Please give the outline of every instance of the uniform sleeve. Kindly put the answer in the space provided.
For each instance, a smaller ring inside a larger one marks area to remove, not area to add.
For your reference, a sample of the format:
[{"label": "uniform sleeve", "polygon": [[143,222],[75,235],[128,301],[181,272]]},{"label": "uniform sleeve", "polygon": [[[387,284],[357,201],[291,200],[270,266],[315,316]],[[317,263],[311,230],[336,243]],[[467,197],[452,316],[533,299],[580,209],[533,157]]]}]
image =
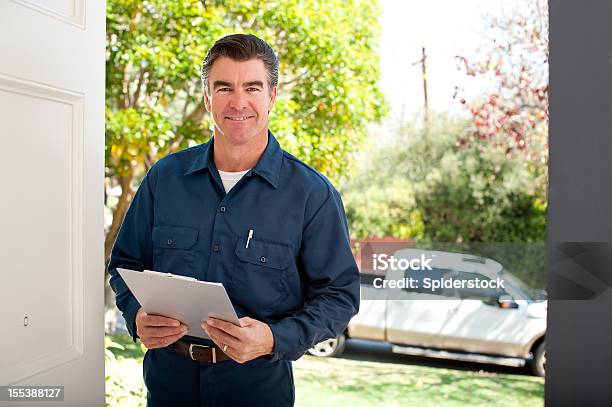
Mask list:
[{"label": "uniform sleeve", "polygon": [[327,339],[336,337],[344,331],[351,318],[358,312],[360,299],[360,281],[359,272],[350,248],[350,241],[344,209],[338,192],[330,186],[328,197],[304,228],[298,260],[309,281],[304,307],[293,315],[269,326],[275,339],[272,360],[286,359],[296,360],[315,344]]},{"label": "uniform sleeve", "polygon": [[116,239],[112,250],[108,267],[110,278],[110,285],[114,292],[117,307],[121,311],[126,322],[126,327],[135,343],[137,338],[135,320],[136,314],[141,306],[117,271],[118,267],[139,271],[152,268],[152,250],[153,204],[153,197],[150,184],[150,175],[146,174],[126,214]]}]

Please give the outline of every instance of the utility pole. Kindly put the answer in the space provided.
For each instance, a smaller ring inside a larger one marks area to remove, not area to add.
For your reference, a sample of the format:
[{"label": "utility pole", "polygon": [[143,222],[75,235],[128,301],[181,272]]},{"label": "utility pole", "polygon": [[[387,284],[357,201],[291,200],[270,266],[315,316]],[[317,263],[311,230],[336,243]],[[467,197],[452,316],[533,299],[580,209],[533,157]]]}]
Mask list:
[{"label": "utility pole", "polygon": [[418,61],[414,62],[412,65],[422,64],[423,91],[424,89],[424,120],[425,128],[427,128],[429,123],[428,104],[427,82],[426,71],[426,60],[427,56],[426,55],[425,48],[423,45],[422,50],[422,58]]}]

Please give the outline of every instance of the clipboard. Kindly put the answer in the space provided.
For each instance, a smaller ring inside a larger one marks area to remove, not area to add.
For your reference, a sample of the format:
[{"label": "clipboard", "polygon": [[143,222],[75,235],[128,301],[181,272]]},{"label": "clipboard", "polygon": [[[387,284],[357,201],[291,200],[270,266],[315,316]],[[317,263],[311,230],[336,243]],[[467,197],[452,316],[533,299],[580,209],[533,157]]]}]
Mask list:
[{"label": "clipboard", "polygon": [[186,335],[206,339],[210,339],[201,326],[202,321],[210,317],[221,319],[241,327],[240,322],[223,285],[219,283],[201,281],[194,278],[167,273],[163,273],[149,270],[139,271],[117,268],[119,273],[146,313],[177,319],[188,326],[188,331]]}]

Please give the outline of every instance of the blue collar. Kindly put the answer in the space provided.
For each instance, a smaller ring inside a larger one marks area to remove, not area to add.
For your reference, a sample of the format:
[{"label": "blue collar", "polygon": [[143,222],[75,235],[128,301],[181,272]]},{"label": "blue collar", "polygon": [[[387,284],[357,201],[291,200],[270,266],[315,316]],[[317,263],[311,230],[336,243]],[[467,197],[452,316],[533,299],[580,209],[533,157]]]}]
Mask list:
[{"label": "blue collar", "polygon": [[[268,130],[268,142],[266,148],[253,169],[245,175],[251,176],[251,172],[260,176],[266,180],[272,187],[277,188],[283,159],[283,152],[278,142],[272,132]],[[213,173],[217,171],[213,157],[214,136],[209,141],[200,145],[199,153],[196,156],[185,175],[188,175],[201,170],[207,169]]]}]

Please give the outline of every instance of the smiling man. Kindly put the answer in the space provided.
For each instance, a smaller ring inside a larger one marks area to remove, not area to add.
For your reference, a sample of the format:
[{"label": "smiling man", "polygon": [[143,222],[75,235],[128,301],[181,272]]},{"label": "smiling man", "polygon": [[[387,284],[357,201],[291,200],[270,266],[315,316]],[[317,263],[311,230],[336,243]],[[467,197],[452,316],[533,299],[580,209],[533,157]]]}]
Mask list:
[{"label": "smiling man", "polygon": [[[359,307],[359,274],[350,249],[345,214],[339,194],[325,177],[282,149],[268,127],[268,117],[276,99],[279,61],[268,43],[252,35],[236,34],[219,39],[209,51],[201,67],[205,104],[214,121],[214,135],[209,142],[168,156],[156,163],[146,175],[127,213],[112,251],[109,270],[118,308],[122,311],[133,340],[139,338],[148,349],[144,361],[144,378],[147,389],[148,406],[289,406],[294,404],[295,393],[291,363],[316,343],[340,335]],[[223,283],[240,318],[241,327],[203,315],[202,328],[212,340],[186,336],[186,327],[179,321],[145,312],[116,271],[118,266],[138,270],[149,269]]]}]

